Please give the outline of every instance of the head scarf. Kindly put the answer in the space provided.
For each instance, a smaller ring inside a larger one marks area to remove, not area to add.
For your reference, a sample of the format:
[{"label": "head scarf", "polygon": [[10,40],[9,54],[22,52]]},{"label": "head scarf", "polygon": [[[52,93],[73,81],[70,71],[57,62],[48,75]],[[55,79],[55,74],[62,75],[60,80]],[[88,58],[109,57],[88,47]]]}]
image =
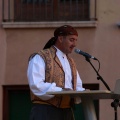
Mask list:
[{"label": "head scarf", "polygon": [[70,35],[74,35],[78,36],[78,33],[77,32],[72,26],[68,25],[64,25],[58,28],[54,31],[54,37],[51,38],[46,44],[43,49],[45,49],[49,48],[53,45],[54,45],[59,35],[60,36],[65,36]]}]

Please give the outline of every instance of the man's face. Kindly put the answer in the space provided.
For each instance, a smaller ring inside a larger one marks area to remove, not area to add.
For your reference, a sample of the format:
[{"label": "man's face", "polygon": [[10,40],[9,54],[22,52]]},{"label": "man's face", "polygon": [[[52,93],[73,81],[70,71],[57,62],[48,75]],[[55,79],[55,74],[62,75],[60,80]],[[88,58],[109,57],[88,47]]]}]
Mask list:
[{"label": "man's face", "polygon": [[65,53],[66,54],[67,54],[71,53],[74,48],[75,46],[76,48],[76,44],[77,42],[78,36],[74,35],[70,35],[66,36],[59,36],[60,38],[61,47],[61,51]]}]

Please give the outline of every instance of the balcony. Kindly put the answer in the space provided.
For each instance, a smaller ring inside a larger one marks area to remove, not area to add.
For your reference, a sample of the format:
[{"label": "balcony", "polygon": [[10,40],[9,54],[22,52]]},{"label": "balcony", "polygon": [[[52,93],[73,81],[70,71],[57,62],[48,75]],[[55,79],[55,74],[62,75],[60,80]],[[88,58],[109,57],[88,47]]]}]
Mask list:
[{"label": "balcony", "polygon": [[16,26],[23,27],[29,27],[29,26],[33,27],[37,26],[42,27],[49,27],[53,26],[54,27],[58,25],[65,24],[71,24],[74,26],[80,26],[84,27],[85,26],[89,27],[92,26],[96,26],[96,19],[97,21],[96,12],[96,0],[3,0],[2,16],[3,20],[2,18],[3,24],[2,22],[3,27],[18,27]]}]

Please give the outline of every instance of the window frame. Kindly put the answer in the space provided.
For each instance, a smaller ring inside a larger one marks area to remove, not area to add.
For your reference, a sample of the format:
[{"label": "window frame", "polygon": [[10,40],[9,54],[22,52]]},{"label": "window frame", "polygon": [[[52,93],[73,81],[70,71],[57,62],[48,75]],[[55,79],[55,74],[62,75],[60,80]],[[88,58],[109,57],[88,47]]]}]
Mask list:
[{"label": "window frame", "polygon": [[[58,27],[65,24],[69,24],[73,26],[74,27],[97,27],[98,22],[97,19],[97,0],[90,0],[90,20],[88,21],[57,21],[49,22],[51,21],[44,22],[46,21],[42,22],[16,22],[13,20],[14,16],[14,9],[13,4],[14,6],[14,0],[11,0],[10,4],[9,2],[10,5],[11,6],[8,8],[7,4],[9,3],[7,3],[3,0],[2,2],[3,5],[2,12],[3,10],[2,15],[3,16],[2,19],[3,17],[2,24],[3,28],[43,28],[52,27],[50,28]],[[8,19],[10,19],[10,21],[5,21]],[[8,10],[9,9],[10,8],[9,13]],[[5,12],[6,10],[7,12]]]}]

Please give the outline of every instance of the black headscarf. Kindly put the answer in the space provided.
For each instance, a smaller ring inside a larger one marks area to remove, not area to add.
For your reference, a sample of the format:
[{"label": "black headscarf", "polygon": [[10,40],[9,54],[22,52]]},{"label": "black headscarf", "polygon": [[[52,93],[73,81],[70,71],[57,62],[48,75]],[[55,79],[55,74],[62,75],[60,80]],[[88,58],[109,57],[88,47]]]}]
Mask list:
[{"label": "black headscarf", "polygon": [[54,45],[57,39],[56,37],[52,37],[45,45],[43,49],[45,49],[49,48],[53,45]]},{"label": "black headscarf", "polygon": [[78,36],[78,33],[77,32],[72,26],[68,25],[64,25],[58,28],[54,31],[54,37],[51,38],[45,45],[43,49],[45,49],[50,48],[53,44],[54,46],[57,40],[58,36],[65,36],[70,35],[74,35]]}]

